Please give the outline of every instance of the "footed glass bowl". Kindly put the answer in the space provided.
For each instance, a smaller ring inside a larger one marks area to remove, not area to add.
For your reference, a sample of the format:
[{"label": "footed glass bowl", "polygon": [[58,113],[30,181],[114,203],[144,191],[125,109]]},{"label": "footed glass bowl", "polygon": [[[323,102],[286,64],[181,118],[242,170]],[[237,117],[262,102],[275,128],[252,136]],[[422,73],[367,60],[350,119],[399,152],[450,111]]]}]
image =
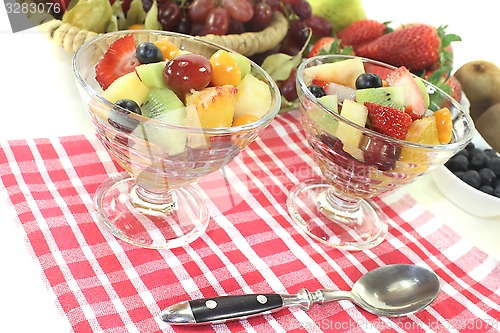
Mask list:
[{"label": "footed glass bowl", "polygon": [[[297,69],[297,87],[303,127],[314,158],[323,175],[323,179],[310,179],[299,184],[292,189],[287,202],[288,209],[294,221],[313,238],[334,247],[349,250],[360,250],[370,248],[381,243],[386,235],[388,226],[384,215],[371,198],[375,196],[398,188],[413,181],[418,177],[440,166],[470,142],[474,132],[473,122],[468,114],[459,103],[441,90],[427,82],[423,82],[430,95],[429,113],[436,111],[444,106],[448,107],[451,113],[453,124],[453,137],[449,144],[432,145],[418,144],[396,139],[357,125],[321,104],[308,89],[312,80],[304,74],[304,70],[309,67],[348,59],[353,57],[336,55],[327,55],[307,59]],[[340,126],[344,132],[356,133],[361,138],[358,146],[351,146],[336,135]],[[391,69],[396,68],[382,63],[362,58],[366,73],[375,66]]]},{"label": "footed glass bowl", "polygon": [[[184,246],[200,236],[205,230],[209,221],[207,208],[201,196],[191,184],[208,174],[218,170],[231,161],[274,119],[280,109],[280,93],[275,83],[266,72],[250,61],[250,73],[269,87],[271,98],[268,108],[262,111],[263,116],[254,122],[239,126],[215,128],[204,128],[194,125],[187,126],[174,117],[175,121],[151,119],[121,108],[102,97],[103,91],[95,78],[95,66],[112,43],[132,31],[119,31],[98,36],[80,47],[74,56],[73,63],[74,74],[79,91],[100,139],[112,157],[126,172],[103,183],[97,191],[94,199],[100,222],[115,236],[137,246],[157,249]],[[136,46],[144,41],[169,40],[182,50],[203,55],[208,58],[222,47],[193,37],[174,33],[155,31],[133,31]]]}]

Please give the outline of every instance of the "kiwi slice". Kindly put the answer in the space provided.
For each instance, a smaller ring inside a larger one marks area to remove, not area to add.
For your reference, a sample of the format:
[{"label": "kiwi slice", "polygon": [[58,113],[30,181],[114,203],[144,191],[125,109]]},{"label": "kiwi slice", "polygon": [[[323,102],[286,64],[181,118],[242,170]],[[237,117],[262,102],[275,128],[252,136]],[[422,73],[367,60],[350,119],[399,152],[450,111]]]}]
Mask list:
[{"label": "kiwi slice", "polygon": [[162,113],[168,112],[175,109],[184,108],[184,104],[172,90],[165,88],[157,88],[151,90],[148,94],[142,106],[141,107],[142,115],[151,118],[157,118]]},{"label": "kiwi slice", "polygon": [[[185,125],[186,113],[184,105],[174,92],[165,88],[158,88],[150,91],[144,103],[141,108],[142,115],[154,119],[170,124],[177,125]],[[134,131],[134,134],[158,145],[162,146],[168,154],[173,155],[181,153],[185,150],[187,136],[186,131],[177,129],[162,127],[145,122]]]},{"label": "kiwi slice", "polygon": [[404,110],[404,88],[401,86],[395,86],[391,87],[384,87],[372,88],[360,89],[356,90],[356,101],[361,104],[363,104],[366,102],[370,102],[378,104],[395,108],[402,111]]}]

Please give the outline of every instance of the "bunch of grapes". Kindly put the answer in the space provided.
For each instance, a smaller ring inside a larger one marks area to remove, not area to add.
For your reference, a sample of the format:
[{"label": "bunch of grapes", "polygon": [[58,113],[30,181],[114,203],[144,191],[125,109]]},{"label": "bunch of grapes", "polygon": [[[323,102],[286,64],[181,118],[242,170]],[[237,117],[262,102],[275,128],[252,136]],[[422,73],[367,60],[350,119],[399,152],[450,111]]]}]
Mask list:
[{"label": "bunch of grapes", "polygon": [[[261,31],[271,24],[275,11],[280,11],[290,20],[290,29],[285,51],[290,54],[299,50],[304,45],[309,33],[308,27],[312,29],[313,33],[318,36],[331,34],[331,26],[326,20],[312,14],[311,8],[307,0],[157,0],[159,9],[158,20],[164,31],[173,31],[193,35],[202,35],[211,34],[222,35]],[[147,11],[151,8],[153,0],[142,0],[144,10]]]}]

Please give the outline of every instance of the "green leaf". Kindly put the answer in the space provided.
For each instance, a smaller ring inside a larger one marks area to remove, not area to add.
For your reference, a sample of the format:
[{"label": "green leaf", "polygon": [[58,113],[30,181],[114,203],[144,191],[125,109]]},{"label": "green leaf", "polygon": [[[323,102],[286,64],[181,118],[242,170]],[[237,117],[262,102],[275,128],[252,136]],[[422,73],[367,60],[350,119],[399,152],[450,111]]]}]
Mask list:
[{"label": "green leaf", "polygon": [[296,69],[301,62],[303,58],[303,54],[309,43],[312,36],[312,30],[308,28],[309,32],[308,37],[305,43],[302,48],[295,56],[291,56],[286,54],[281,53],[277,53],[269,56],[264,60],[261,66],[273,79],[275,81],[282,81],[287,79],[290,75],[293,70]]},{"label": "green leaf", "polygon": [[150,9],[146,15],[144,24],[144,28],[148,30],[162,30],[161,24],[159,22],[157,18],[158,18],[158,5],[156,0],[154,0],[152,5]]},{"label": "green leaf", "polygon": [[140,24],[144,23],[146,15],[146,13],[143,8],[142,1],[143,0],[132,0],[128,11],[127,12],[127,25],[128,27],[134,24]]}]

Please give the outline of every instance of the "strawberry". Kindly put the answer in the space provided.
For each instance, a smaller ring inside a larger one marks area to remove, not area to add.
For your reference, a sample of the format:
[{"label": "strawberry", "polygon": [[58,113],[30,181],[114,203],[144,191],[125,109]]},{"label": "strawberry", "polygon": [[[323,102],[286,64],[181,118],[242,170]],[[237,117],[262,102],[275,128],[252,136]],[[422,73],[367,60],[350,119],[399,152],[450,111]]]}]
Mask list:
[{"label": "strawberry", "polygon": [[365,19],[353,23],[347,27],[338,32],[337,37],[342,41],[343,45],[352,46],[355,51],[358,47],[374,40],[380,37],[386,33],[388,29],[386,24],[373,20]]},{"label": "strawberry", "polygon": [[386,81],[389,86],[404,86],[404,92],[405,112],[409,114],[413,120],[421,118],[424,114],[426,110],[426,107],[423,95],[414,78],[407,68],[402,66],[396,70],[391,73],[386,77]]},{"label": "strawberry", "polygon": [[368,102],[364,103],[368,110],[369,127],[378,132],[392,137],[403,141],[413,120],[410,115],[395,108],[374,103]]},{"label": "strawberry", "polygon": [[129,34],[113,42],[102,58],[97,64],[95,68],[96,70],[96,80],[104,90],[117,78],[135,70],[135,67],[141,64],[137,58],[136,53],[136,47],[133,34]]},{"label": "strawberry", "polygon": [[438,61],[440,57],[441,40],[436,29],[426,25],[413,25],[383,35],[375,40],[361,46],[356,49],[356,55],[388,63],[396,67],[405,66],[412,72],[416,72],[424,70]]},{"label": "strawberry", "polygon": [[437,69],[439,70],[426,72],[423,76],[423,78],[440,88],[454,99],[459,102],[461,101],[462,97],[462,86],[460,82],[454,75],[450,75],[447,70]]},{"label": "strawberry", "polygon": [[311,57],[319,55],[321,51],[323,51],[328,52],[335,41],[336,39],[333,37],[323,37],[318,40],[313,46],[309,52],[308,57],[311,58]]},{"label": "strawberry", "polygon": [[345,47],[341,44],[340,40],[330,36],[326,37],[321,37],[313,46],[310,50],[308,54],[308,58],[319,55],[330,54],[338,54],[351,55],[353,54],[352,47]]}]

